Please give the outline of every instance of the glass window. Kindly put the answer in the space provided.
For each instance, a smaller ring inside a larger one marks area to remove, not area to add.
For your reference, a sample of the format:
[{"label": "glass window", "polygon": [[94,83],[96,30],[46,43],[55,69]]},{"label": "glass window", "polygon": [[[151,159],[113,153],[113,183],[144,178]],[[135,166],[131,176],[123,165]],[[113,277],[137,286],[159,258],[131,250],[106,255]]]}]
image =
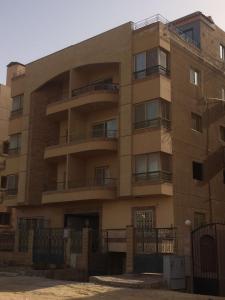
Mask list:
[{"label": "glass window", "polygon": [[225,46],[221,44],[220,45],[220,59],[225,60]]},{"label": "glass window", "polygon": [[151,180],[156,180],[163,179],[169,181],[171,180],[171,176],[168,175],[171,174],[171,155],[169,155],[165,153],[155,152],[157,153],[153,153],[138,155],[135,156],[135,179],[138,180],[146,179]]},{"label": "glass window", "polygon": [[13,195],[17,194],[18,184],[18,175],[16,174],[11,174],[13,175],[8,175],[7,178],[7,190],[9,195]]},{"label": "glass window", "polygon": [[158,118],[159,118],[160,114],[160,104],[159,100],[153,100],[149,102],[146,102],[146,120],[152,120]]},{"label": "glass window", "polygon": [[10,214],[6,212],[0,212],[0,225],[10,225]]},{"label": "glass window", "polygon": [[160,125],[160,119],[162,120],[161,125],[162,123],[162,126],[167,128],[169,127],[170,115],[170,104],[167,102],[163,100],[158,99],[156,100],[151,100],[147,102],[142,103],[135,106],[135,128],[155,127],[159,127]]},{"label": "glass window", "polygon": [[19,153],[21,146],[21,134],[19,133],[17,134],[11,135],[9,139],[9,147],[8,152],[11,153]]},{"label": "glass window", "polygon": [[193,179],[201,181],[203,180],[203,164],[198,162],[192,162],[193,175]]},{"label": "glass window", "polygon": [[104,185],[110,183],[110,171],[108,166],[104,166],[102,167],[96,167],[95,170],[95,184],[100,185]]},{"label": "glass window", "polygon": [[193,113],[191,113],[192,123],[192,129],[199,132],[202,132],[202,117],[197,114]]},{"label": "glass window", "polygon": [[96,124],[92,126],[92,136],[95,137],[104,137],[113,138],[117,136],[117,121],[116,119],[112,119],[110,120],[109,120]]},{"label": "glass window", "polygon": [[189,28],[189,29],[183,31],[183,34],[186,39],[194,40],[194,32],[193,28]]},{"label": "glass window", "polygon": [[137,228],[137,230],[146,229],[152,228],[154,225],[154,210],[152,209],[143,209],[145,208],[141,209],[135,210],[134,223],[135,228]]},{"label": "glass window", "polygon": [[199,86],[200,81],[199,76],[200,78],[199,72],[197,70],[191,69],[190,70],[190,81],[192,84],[197,86],[198,84]]},{"label": "glass window", "polygon": [[165,69],[167,69],[168,65],[168,56],[167,52],[163,51],[165,50],[159,49],[159,65],[163,67]]},{"label": "glass window", "polygon": [[221,140],[225,142],[225,127],[221,126],[220,127],[220,136]]},{"label": "glass window", "polygon": [[206,224],[206,217],[205,213],[195,212],[194,215],[194,228],[197,228],[205,224]]},{"label": "glass window", "polygon": [[11,112],[14,113],[22,111],[23,105],[23,95],[19,95],[12,98],[12,108]]},{"label": "glass window", "polygon": [[146,73],[146,52],[141,52],[143,53],[139,53],[134,56],[134,71],[136,74],[136,78],[141,78],[145,77]]}]

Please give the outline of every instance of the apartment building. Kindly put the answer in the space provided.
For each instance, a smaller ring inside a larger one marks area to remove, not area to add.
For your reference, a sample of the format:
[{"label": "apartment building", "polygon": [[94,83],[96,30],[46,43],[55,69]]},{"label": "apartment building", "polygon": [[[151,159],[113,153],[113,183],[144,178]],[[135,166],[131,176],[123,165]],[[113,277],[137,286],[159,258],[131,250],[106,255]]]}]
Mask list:
[{"label": "apartment building", "polygon": [[13,217],[14,213],[13,214],[14,210],[3,205],[4,190],[5,190],[7,182],[6,173],[6,160],[8,153],[8,132],[9,120],[12,102],[11,104],[11,80],[12,76],[17,75],[16,70],[15,64],[11,63],[8,67],[7,77],[6,80],[6,84],[0,84],[0,230],[4,230],[9,228],[12,224]]},{"label": "apartment building", "polygon": [[94,229],[117,229],[132,225],[136,227],[177,227],[181,233],[186,220],[191,220],[194,227],[206,222],[225,221],[225,175],[224,171],[225,111],[223,102],[209,99],[224,97],[225,81],[225,33],[217,27],[211,18],[197,12],[169,23],[159,15],[136,24],[129,22],[99,35],[32,62],[24,66],[19,63],[20,73],[12,79],[12,91],[13,107],[9,130],[10,140],[9,155],[6,161],[7,188],[4,197],[4,204],[8,207],[16,208],[17,226],[58,227],[67,227],[79,229],[88,225]]}]

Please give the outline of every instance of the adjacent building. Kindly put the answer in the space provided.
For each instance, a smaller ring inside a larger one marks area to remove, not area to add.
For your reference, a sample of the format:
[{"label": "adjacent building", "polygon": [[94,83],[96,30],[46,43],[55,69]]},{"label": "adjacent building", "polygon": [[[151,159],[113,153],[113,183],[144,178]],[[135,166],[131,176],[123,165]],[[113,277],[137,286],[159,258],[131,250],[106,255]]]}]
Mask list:
[{"label": "adjacent building", "polygon": [[[96,230],[125,228],[128,224],[140,228],[156,227],[160,228],[177,227],[179,232],[183,230],[185,220],[191,220],[194,227],[206,222],[225,222],[225,183],[224,160],[225,130],[225,108],[222,102],[210,98],[224,98],[225,80],[225,33],[213,22],[212,18],[197,12],[170,23],[158,16],[136,23],[129,22],[99,35],[25,65],[19,64],[13,65],[20,71],[12,80],[12,107],[9,125],[9,152],[6,162],[7,187],[4,196],[4,205],[16,209],[16,219],[15,226],[36,227],[70,227],[78,230],[87,225]],[[182,240],[179,245],[182,250]]]}]

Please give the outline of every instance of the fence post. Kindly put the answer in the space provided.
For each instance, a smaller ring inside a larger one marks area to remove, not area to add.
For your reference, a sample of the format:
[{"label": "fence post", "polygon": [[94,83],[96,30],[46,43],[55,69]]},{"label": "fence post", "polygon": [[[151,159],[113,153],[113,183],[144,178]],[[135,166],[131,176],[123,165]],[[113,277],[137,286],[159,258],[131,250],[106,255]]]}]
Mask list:
[{"label": "fence post", "polygon": [[67,229],[67,238],[63,237],[65,238],[65,264],[68,266],[70,266],[70,262],[71,250],[71,230],[69,229]]},{"label": "fence post", "polygon": [[185,270],[186,282],[187,290],[191,292],[192,292],[193,288],[192,284],[193,282],[192,262],[192,227],[190,226],[184,226],[183,231],[183,252],[185,259]]},{"label": "fence post", "polygon": [[33,261],[33,250],[34,234],[34,230],[29,230],[28,235],[28,251],[29,257],[31,261],[32,264]]},{"label": "fence post", "polygon": [[14,252],[17,252],[15,253],[19,252],[19,236],[20,232],[21,231],[17,230],[15,232],[15,237],[14,248]]},{"label": "fence post", "polygon": [[134,248],[135,240],[135,236],[134,232],[135,230],[133,226],[127,226],[126,229],[126,245],[127,249],[126,254],[126,273],[133,273],[134,269],[134,258],[135,246]]},{"label": "fence post", "polygon": [[89,268],[89,261],[90,243],[90,228],[83,228],[82,233],[82,248],[83,266],[83,270],[85,274],[85,276],[88,276]]}]

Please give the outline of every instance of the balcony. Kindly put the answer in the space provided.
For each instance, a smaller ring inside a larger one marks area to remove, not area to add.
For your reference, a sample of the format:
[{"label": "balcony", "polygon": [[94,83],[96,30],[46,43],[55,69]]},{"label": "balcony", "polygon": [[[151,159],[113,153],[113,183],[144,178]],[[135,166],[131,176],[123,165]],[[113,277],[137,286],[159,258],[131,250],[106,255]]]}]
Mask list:
[{"label": "balcony", "polygon": [[137,173],[133,175],[134,182],[133,185],[133,193],[136,197],[137,196],[158,195],[171,196],[173,195],[172,178],[172,174],[171,172],[163,171],[155,171],[153,172]]},{"label": "balcony", "polygon": [[82,111],[92,111],[93,107],[95,108],[108,108],[112,105],[118,104],[118,99],[119,85],[112,83],[97,83],[74,89],[72,91],[72,98],[67,97],[61,98],[57,101],[55,97],[55,101],[50,103],[47,107],[46,115],[49,115],[73,108],[76,108]]},{"label": "balcony", "polygon": [[135,122],[134,125],[134,129],[152,128],[164,128],[168,130],[170,130],[171,126],[171,121],[167,119],[163,118],[156,118],[154,119],[141,121],[139,122]]},{"label": "balcony", "polygon": [[65,182],[52,182],[49,184],[45,185],[44,190],[42,197],[42,203],[53,203],[73,201],[94,200],[108,200],[115,199],[116,195],[116,179],[112,178],[104,178],[101,180],[97,180],[92,178],[90,179],[69,181],[68,184]]},{"label": "balcony", "polygon": [[59,139],[58,144],[49,146],[45,149],[44,159],[53,157],[62,156],[67,154],[80,153],[87,153],[91,151],[117,151],[117,130],[104,130],[102,131],[95,131],[84,133],[79,133],[81,134],[74,133],[69,136],[61,136]]}]

